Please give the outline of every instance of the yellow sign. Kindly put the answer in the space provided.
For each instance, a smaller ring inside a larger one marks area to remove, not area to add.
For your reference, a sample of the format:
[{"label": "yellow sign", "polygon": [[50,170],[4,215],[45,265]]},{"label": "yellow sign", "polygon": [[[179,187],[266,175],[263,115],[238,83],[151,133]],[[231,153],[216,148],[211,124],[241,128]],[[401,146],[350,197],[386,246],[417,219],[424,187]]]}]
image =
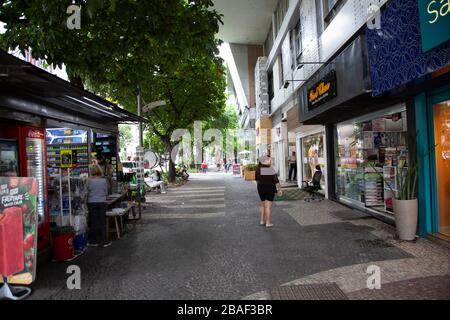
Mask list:
[{"label": "yellow sign", "polygon": [[72,149],[64,149],[60,151],[60,154],[61,168],[69,168],[73,167],[73,160],[72,153]]},{"label": "yellow sign", "polygon": [[319,106],[329,101],[337,96],[336,71],[332,70],[327,74],[314,85],[308,88],[307,92],[308,106],[310,110]]},{"label": "yellow sign", "polygon": [[319,97],[323,95],[329,91],[331,87],[331,83],[330,82],[324,83],[326,82],[322,82],[314,89],[310,90],[309,99],[310,102],[312,102],[319,98]]}]

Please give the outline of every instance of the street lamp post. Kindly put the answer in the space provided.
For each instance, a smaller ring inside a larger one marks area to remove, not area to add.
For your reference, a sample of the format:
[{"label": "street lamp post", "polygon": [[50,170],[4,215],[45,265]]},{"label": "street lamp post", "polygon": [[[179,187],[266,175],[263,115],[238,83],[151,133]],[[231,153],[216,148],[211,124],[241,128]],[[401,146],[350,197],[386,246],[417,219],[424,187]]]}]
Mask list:
[{"label": "street lamp post", "polygon": [[[152,110],[157,107],[161,106],[166,105],[166,102],[162,100],[149,103],[142,106],[141,102],[143,101],[141,94],[141,88],[139,83],[137,86],[137,106],[138,116],[141,117],[143,112],[148,112]],[[143,156],[142,150],[144,145],[143,132],[143,124],[141,121],[139,124],[139,143],[140,155]],[[142,216],[141,195],[141,187],[142,179],[140,179],[138,185],[138,191],[139,199],[138,204],[139,218],[140,220]],[[141,164],[144,159],[140,159]],[[139,174],[143,174],[141,171]]]}]

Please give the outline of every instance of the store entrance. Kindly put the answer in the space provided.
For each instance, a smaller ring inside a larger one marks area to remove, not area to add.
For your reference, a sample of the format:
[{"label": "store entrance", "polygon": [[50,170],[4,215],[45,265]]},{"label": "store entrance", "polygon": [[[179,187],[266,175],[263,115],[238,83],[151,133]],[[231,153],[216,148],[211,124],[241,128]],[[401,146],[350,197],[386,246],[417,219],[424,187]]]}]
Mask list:
[{"label": "store entrance", "polygon": [[302,160],[301,164],[302,168],[302,181],[312,181],[314,175],[317,170],[317,166],[320,166],[322,172],[321,185],[321,190],[318,192],[325,194],[326,184],[325,185],[326,162],[324,143],[324,139],[325,137],[323,132],[307,136],[301,139],[302,155]]},{"label": "store entrance", "polygon": [[437,204],[439,228],[438,232],[446,237],[450,237],[450,100],[433,105],[434,117],[434,129],[436,169],[437,193]]}]

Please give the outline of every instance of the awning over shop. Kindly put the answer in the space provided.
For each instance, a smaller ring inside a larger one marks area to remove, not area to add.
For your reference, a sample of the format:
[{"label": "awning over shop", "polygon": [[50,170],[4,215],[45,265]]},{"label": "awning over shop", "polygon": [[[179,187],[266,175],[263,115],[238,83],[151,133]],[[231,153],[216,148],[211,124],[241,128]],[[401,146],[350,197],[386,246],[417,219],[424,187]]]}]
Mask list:
[{"label": "awning over shop", "polygon": [[143,119],[88,91],[81,89],[62,79],[0,50],[0,115],[4,116],[24,113],[43,118],[56,122],[77,124],[110,131],[117,131],[117,123],[143,122]]}]

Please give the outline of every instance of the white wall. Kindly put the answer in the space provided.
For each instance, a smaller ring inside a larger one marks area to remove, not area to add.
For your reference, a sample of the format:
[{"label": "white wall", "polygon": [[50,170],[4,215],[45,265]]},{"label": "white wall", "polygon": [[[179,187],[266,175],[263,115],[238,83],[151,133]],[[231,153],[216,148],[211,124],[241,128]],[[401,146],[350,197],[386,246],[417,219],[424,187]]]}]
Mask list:
[{"label": "white wall", "polygon": [[[278,76],[278,70],[274,71],[278,66],[278,56],[282,49],[283,40],[285,36],[296,23],[295,14],[291,11],[294,9],[299,11],[301,21],[303,54],[303,61],[308,61],[312,62],[321,61],[326,61],[340,49],[367,21],[368,15],[368,9],[370,4],[382,7],[388,0],[349,0],[340,11],[320,37],[318,37],[316,8],[314,0],[304,0],[300,2],[298,9],[293,7],[299,3],[295,0],[291,0],[289,5],[291,5],[269,56],[268,67],[273,66],[274,82],[274,98],[271,103],[272,112],[276,111],[283,104],[292,97],[293,93],[299,89],[305,82],[294,82],[286,89],[279,87],[278,82],[275,82],[275,76]],[[288,78],[298,80],[302,80],[307,79],[319,69],[322,65],[305,65],[301,70],[295,70],[292,78],[292,73],[288,73]]]},{"label": "white wall", "polygon": [[[248,45],[230,44],[230,48],[236,65],[243,89],[247,99],[247,102],[250,101],[249,84],[249,79],[248,56]],[[254,70],[250,71],[254,73]]]}]

